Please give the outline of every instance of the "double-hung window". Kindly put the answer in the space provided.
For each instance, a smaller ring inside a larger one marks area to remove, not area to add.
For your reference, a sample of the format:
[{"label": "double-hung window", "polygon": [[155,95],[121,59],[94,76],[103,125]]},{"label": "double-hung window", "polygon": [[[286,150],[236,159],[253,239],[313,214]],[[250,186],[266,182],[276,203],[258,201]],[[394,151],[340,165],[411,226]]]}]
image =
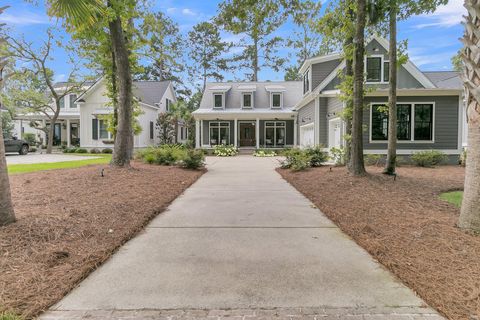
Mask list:
[{"label": "double-hung window", "polygon": [[225,122],[213,121],[209,123],[209,133],[210,145],[229,145],[230,143],[230,122]]},{"label": "double-hung window", "polygon": [[253,94],[250,92],[245,92],[243,93],[242,94],[242,108],[249,109],[253,108]]},{"label": "double-hung window", "polygon": [[214,104],[214,108],[217,109],[223,109],[224,107],[224,94],[222,93],[214,93],[213,96]]},{"label": "double-hung window", "polygon": [[276,109],[282,108],[283,102],[283,96],[281,92],[275,92],[271,93],[271,108]]}]

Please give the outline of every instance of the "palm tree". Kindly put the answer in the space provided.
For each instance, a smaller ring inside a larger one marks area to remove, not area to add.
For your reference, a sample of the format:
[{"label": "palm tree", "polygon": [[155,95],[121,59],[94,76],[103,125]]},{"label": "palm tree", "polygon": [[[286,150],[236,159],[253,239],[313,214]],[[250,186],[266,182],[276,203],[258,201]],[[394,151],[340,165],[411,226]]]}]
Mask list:
[{"label": "palm tree", "polygon": [[464,72],[462,76],[466,93],[468,129],[468,153],[466,167],[466,172],[464,190],[464,195],[459,222],[459,227],[469,230],[480,232],[480,123],[480,70],[477,58],[480,52],[480,0],[465,0],[464,5],[468,12],[465,24],[465,33],[463,38],[464,48],[462,52],[462,56],[464,64]]}]

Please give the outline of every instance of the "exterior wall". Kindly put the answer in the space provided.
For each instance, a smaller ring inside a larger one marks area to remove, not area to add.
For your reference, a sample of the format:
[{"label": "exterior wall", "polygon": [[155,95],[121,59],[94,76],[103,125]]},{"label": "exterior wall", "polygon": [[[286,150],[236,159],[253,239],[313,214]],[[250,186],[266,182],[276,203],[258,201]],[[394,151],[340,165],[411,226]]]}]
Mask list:
[{"label": "exterior wall", "polygon": [[[398,97],[398,103],[405,102],[434,102],[435,106],[434,113],[434,142],[420,143],[422,142],[400,142],[396,145],[398,150],[418,150],[427,149],[450,150],[456,150],[459,148],[458,143],[458,138],[459,96],[441,96],[439,97]],[[387,150],[387,143],[379,142],[370,142],[370,128],[371,124],[370,113],[370,106],[364,110],[364,115],[363,119],[364,123],[368,129],[364,133],[364,137],[363,141],[365,150]],[[366,103],[376,102],[385,103],[388,101],[388,97],[366,97]]]},{"label": "exterior wall", "polygon": [[333,71],[341,62],[340,58],[336,60],[334,60],[321,63],[313,64],[311,69],[312,75],[312,90],[313,90]]},{"label": "exterior wall", "polygon": [[327,118],[328,102],[328,98],[322,97],[320,98],[319,99],[319,113],[317,121],[319,127],[318,131],[319,133],[319,139],[318,144],[325,146],[327,146],[328,142],[328,123]]},{"label": "exterior wall", "polygon": [[315,121],[315,100],[313,100],[305,106],[298,111],[298,120],[299,126],[302,126],[311,123]]}]

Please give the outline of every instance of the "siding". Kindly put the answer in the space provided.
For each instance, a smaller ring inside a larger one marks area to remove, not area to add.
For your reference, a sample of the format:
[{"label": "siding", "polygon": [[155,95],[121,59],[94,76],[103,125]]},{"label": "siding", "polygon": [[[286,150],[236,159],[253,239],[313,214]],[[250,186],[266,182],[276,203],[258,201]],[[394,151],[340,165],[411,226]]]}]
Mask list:
[{"label": "siding", "polygon": [[341,61],[339,58],[338,60],[334,60],[321,63],[319,63],[312,65],[312,88],[313,90],[339,65]]},{"label": "siding", "polygon": [[[434,143],[404,143],[398,142],[397,149],[410,149],[414,150],[425,149],[458,149],[458,112],[459,96],[443,96],[441,97],[398,97],[398,102],[435,102]],[[371,149],[382,150],[387,148],[387,143],[370,143],[370,106],[364,109],[364,115],[363,119],[364,123],[368,128],[364,133],[364,146],[365,150]],[[389,99],[386,97],[366,97],[366,103],[377,102],[385,102]]]},{"label": "siding", "polygon": [[319,97],[319,117],[318,121],[319,127],[319,140],[318,144],[325,146],[329,145],[328,144],[328,123],[327,118],[328,102],[328,98],[323,97]]},{"label": "siding", "polygon": [[300,126],[302,126],[313,122],[315,117],[315,100],[312,100],[311,102],[306,105],[298,111],[298,121]]}]

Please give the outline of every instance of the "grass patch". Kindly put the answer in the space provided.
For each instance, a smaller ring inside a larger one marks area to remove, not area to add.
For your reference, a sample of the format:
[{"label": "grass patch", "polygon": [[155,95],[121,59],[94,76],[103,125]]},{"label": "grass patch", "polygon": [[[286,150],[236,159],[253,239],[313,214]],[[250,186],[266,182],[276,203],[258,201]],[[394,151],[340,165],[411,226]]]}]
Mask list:
[{"label": "grass patch", "polygon": [[462,203],[463,195],[463,191],[451,191],[453,192],[448,192],[440,194],[440,199],[451,203],[460,208]]},{"label": "grass patch", "polygon": [[9,312],[0,312],[0,320],[23,320],[23,318],[13,313]]},{"label": "grass patch", "polygon": [[50,170],[60,169],[75,168],[95,164],[108,164],[111,159],[111,154],[97,154],[98,158],[88,159],[83,160],[69,161],[50,163],[21,164],[7,165],[9,174],[15,174],[32,172]]}]

